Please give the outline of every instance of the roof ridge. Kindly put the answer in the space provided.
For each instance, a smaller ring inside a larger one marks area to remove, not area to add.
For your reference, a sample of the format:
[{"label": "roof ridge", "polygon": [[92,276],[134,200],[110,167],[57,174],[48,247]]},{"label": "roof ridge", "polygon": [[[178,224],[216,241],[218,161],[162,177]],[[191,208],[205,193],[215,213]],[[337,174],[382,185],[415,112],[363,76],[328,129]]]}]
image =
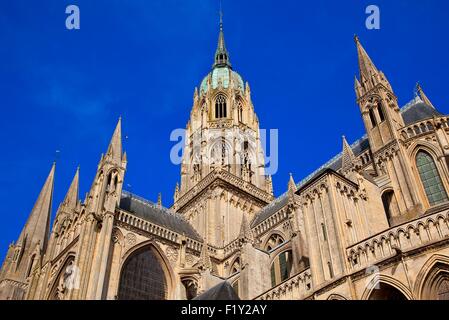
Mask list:
[{"label": "roof ridge", "polygon": [[139,201],[143,204],[159,210],[164,212],[170,215],[172,215],[187,222],[187,221],[183,216],[176,212],[168,208],[161,206],[160,206],[149,200],[130,192],[125,190],[122,190],[122,195],[127,195]]},{"label": "roof ridge", "polygon": [[[173,217],[173,218],[183,222],[187,224],[192,230],[193,232],[198,238],[199,239],[203,240],[201,236],[198,232],[186,218],[182,215],[170,209],[163,207],[157,205],[149,200],[130,192],[122,189],[122,193],[121,198],[129,197],[131,199],[135,200],[144,205],[153,209],[155,209],[161,211],[169,216]],[[160,225],[163,227],[168,227],[166,226]],[[159,225],[161,224],[155,223]]]}]

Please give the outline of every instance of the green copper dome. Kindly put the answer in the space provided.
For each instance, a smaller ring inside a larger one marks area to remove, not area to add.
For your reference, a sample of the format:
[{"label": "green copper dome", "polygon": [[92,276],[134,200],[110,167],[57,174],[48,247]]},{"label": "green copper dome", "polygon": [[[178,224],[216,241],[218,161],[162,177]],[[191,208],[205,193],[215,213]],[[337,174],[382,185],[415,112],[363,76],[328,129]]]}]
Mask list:
[{"label": "green copper dome", "polygon": [[233,88],[241,91],[242,93],[244,90],[244,83],[240,75],[229,67],[225,66],[226,67],[217,67],[212,70],[203,80],[200,87],[200,91],[206,93],[208,89],[207,86],[208,79],[210,78],[211,85],[212,89],[217,89],[220,82],[221,82],[224,89],[228,89],[230,85],[232,78],[233,82]]}]

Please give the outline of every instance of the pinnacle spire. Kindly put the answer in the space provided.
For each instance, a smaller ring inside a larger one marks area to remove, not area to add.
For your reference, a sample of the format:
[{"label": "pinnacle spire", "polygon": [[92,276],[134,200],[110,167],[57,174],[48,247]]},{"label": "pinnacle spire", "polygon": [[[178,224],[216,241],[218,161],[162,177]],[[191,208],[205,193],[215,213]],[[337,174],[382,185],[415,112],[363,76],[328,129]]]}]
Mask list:
[{"label": "pinnacle spire", "polygon": [[371,78],[372,75],[380,73],[379,72],[379,71],[374,64],[362,45],[357,35],[356,34],[354,38],[357,48],[358,58],[359,64],[360,78],[362,83],[366,80]]},{"label": "pinnacle spire", "polygon": [[294,181],[292,173],[290,173],[290,176],[288,185],[288,189],[291,190],[296,191],[297,189],[297,187],[295,181]]},{"label": "pinnacle spire", "polygon": [[34,249],[37,243],[41,244],[39,249],[43,250],[46,248],[50,226],[50,219],[52,206],[54,183],[54,177],[56,164],[54,161],[49,174],[34,205],[34,206],[20,235],[17,243],[23,246],[31,248],[30,250]]},{"label": "pinnacle spire", "polygon": [[247,214],[243,213],[239,238],[243,239],[252,240],[253,240],[253,238],[250,226],[246,217],[246,215]]},{"label": "pinnacle spire", "polygon": [[435,109],[435,108],[428,97],[427,97],[422,88],[420,84],[418,83],[417,82],[416,88],[417,92],[419,95],[422,101],[427,105]]},{"label": "pinnacle spire", "polygon": [[121,164],[122,160],[122,149],[121,128],[121,118],[120,116],[117,124],[110,142],[106,156],[107,157],[115,163],[120,164]]},{"label": "pinnacle spire", "polygon": [[342,163],[342,168],[344,169],[349,168],[352,164],[355,157],[351,147],[350,146],[347,141],[345,136],[342,136],[343,144]]},{"label": "pinnacle spire", "polygon": [[220,3],[220,15],[219,34],[218,43],[215,55],[215,62],[213,66],[214,68],[219,67],[227,66],[231,68],[232,66],[230,62],[229,55],[229,54],[226,48],[223,29],[223,13],[221,7],[221,1]]},{"label": "pinnacle spire", "polygon": [[75,209],[77,205],[79,197],[79,172],[80,168],[78,167],[75,174],[67,193],[64,199],[63,204],[66,208],[71,209]]}]

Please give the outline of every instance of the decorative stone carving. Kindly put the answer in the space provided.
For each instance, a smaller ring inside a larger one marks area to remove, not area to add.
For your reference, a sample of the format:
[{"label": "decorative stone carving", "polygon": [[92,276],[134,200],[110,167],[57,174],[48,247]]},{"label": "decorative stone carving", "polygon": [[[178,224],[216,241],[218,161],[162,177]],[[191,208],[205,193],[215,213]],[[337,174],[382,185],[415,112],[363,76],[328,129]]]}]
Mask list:
[{"label": "decorative stone carving", "polygon": [[185,259],[186,261],[189,265],[193,265],[193,264],[195,260],[194,256],[191,254],[187,254]]},{"label": "decorative stone carving", "polygon": [[134,245],[136,242],[136,235],[132,233],[128,233],[126,236],[125,240],[127,245],[130,246]]},{"label": "decorative stone carving", "polygon": [[178,251],[177,249],[170,246],[166,248],[166,255],[168,259],[171,263],[176,263],[176,262],[178,258]]}]

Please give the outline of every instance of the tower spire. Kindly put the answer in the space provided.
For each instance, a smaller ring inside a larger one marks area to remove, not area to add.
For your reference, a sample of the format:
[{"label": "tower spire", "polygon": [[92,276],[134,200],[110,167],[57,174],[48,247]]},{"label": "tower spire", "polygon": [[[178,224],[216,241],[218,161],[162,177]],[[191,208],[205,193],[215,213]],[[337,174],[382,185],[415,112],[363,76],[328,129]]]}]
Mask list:
[{"label": "tower spire", "polygon": [[220,3],[220,11],[219,13],[220,17],[219,30],[219,34],[218,43],[215,55],[215,62],[213,66],[213,68],[226,66],[230,68],[232,67],[231,62],[230,64],[229,54],[226,48],[224,36],[223,25],[223,13],[221,5],[221,0]]},{"label": "tower spire", "polygon": [[22,249],[31,248],[32,251],[39,242],[40,246],[40,250],[45,250],[47,243],[50,225],[50,220],[52,205],[55,168],[56,164],[54,161],[49,174],[34,205],[34,206],[20,235],[17,244],[22,245]]},{"label": "tower spire", "polygon": [[78,202],[79,196],[79,169],[80,171],[79,165],[66,195],[64,199],[63,204],[67,209],[71,210],[75,210]]},{"label": "tower spire", "polygon": [[246,217],[246,215],[247,214],[243,213],[240,231],[239,236],[240,239],[251,241],[253,240],[253,236],[251,230],[251,228]]},{"label": "tower spire", "polygon": [[367,80],[371,78],[371,76],[379,73],[379,71],[374,64],[364,48],[361,43],[358,36],[356,34],[354,38],[357,47],[358,59],[359,63],[360,79],[362,83]]},{"label": "tower spire", "polygon": [[110,160],[115,163],[117,164],[121,164],[122,162],[122,149],[121,128],[121,118],[120,116],[117,124],[110,142],[106,156]]}]

